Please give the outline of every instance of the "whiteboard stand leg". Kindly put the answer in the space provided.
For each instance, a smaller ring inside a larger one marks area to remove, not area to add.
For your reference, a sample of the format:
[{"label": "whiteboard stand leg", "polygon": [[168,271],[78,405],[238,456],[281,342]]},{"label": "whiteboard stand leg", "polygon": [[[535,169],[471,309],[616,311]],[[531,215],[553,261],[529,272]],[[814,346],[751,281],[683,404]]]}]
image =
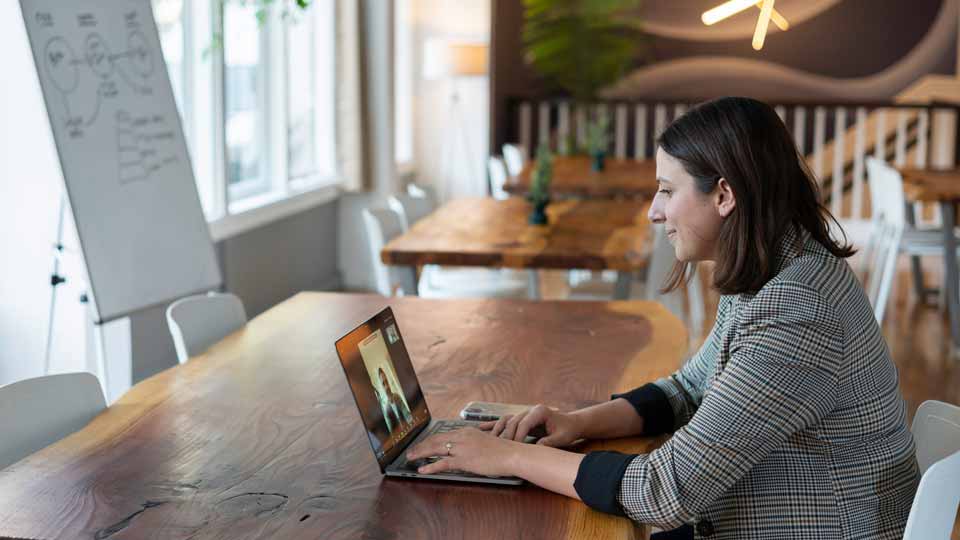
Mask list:
[{"label": "whiteboard stand leg", "polygon": [[106,362],[106,352],[103,325],[94,321],[94,337],[96,346],[97,366],[105,398],[108,404],[112,403],[107,365]]},{"label": "whiteboard stand leg", "polygon": [[66,195],[61,193],[59,208],[56,243],[54,245],[55,252],[53,268],[50,280],[51,288],[52,286],[47,331],[43,375],[49,375],[51,366],[51,353],[55,315],[55,311],[58,285],[66,282],[66,278],[59,274],[59,267],[62,254],[64,249],[63,244],[63,226],[66,202]]}]

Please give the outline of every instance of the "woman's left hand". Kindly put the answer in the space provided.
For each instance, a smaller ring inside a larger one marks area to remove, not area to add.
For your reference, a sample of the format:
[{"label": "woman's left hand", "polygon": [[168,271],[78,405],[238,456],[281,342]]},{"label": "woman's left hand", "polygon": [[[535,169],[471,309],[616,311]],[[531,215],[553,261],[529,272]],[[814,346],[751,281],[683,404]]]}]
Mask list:
[{"label": "woman's left hand", "polygon": [[522,443],[496,437],[488,433],[471,427],[431,436],[407,452],[407,459],[412,460],[435,456],[440,457],[439,461],[419,467],[418,472],[422,474],[438,473],[453,470],[464,471],[487,476],[514,476],[513,462],[517,452],[521,450]]}]

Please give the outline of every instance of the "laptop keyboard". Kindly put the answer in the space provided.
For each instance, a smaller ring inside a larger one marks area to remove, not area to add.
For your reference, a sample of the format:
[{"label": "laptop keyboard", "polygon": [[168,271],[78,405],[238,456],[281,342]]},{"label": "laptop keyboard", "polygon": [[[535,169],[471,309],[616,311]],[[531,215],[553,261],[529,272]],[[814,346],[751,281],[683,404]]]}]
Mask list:
[{"label": "laptop keyboard", "polygon": [[[428,433],[427,437],[439,434],[450,432],[475,425],[476,423],[455,421],[443,421]],[[406,470],[415,471],[420,467],[435,462],[445,456],[432,456],[430,457],[422,458],[415,460],[407,460],[404,458],[403,462],[398,464],[398,468]],[[463,471],[455,470],[445,471],[445,474],[454,474],[459,476],[474,477],[478,477],[483,476]]]}]

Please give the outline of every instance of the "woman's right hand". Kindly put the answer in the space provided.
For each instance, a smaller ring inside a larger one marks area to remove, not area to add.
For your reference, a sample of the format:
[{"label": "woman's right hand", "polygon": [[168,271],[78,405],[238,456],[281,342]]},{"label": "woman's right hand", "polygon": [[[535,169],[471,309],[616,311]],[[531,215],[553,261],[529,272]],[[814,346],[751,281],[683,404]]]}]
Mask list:
[{"label": "woman's right hand", "polygon": [[537,427],[542,426],[546,434],[538,440],[537,444],[554,447],[564,447],[570,445],[581,437],[582,430],[576,417],[568,413],[563,413],[552,409],[541,404],[535,406],[523,413],[515,415],[505,415],[495,422],[486,422],[479,426],[481,430],[490,430],[492,435],[521,442]]}]

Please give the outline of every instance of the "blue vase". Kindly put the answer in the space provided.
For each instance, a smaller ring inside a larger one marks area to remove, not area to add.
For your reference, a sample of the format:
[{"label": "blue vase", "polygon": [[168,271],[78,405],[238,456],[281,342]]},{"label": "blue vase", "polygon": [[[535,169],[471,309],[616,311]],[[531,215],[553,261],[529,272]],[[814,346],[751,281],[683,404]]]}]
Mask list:
[{"label": "blue vase", "polygon": [[546,225],[548,222],[548,218],[545,210],[549,203],[549,201],[545,201],[543,202],[533,203],[533,209],[528,220],[529,224],[534,225]]},{"label": "blue vase", "polygon": [[597,153],[592,156],[591,168],[593,172],[603,171],[605,167],[605,154],[601,152],[602,153]]}]

